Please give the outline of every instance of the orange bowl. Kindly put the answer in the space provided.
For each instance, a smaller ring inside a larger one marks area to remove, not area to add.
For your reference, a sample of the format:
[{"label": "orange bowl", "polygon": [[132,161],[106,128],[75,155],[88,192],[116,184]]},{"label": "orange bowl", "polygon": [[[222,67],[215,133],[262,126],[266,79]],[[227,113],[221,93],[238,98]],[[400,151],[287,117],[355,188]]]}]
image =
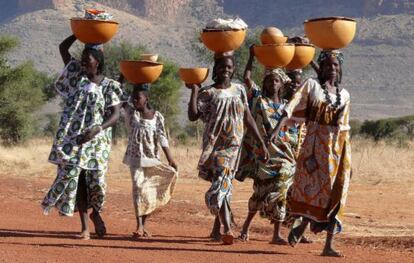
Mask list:
[{"label": "orange bowl", "polygon": [[158,79],[162,72],[163,64],[158,63],[149,61],[125,60],[120,62],[120,68],[121,72],[128,81],[134,84],[152,83]]},{"label": "orange bowl", "polygon": [[209,49],[215,52],[225,52],[238,49],[242,44],[245,38],[246,34],[246,30],[205,30],[201,34],[201,39],[205,46]]},{"label": "orange bowl", "polygon": [[200,84],[204,82],[208,76],[209,70],[208,68],[180,68],[179,71],[179,75],[181,79],[182,80],[187,84]]},{"label": "orange bowl", "polygon": [[261,35],[261,42],[263,45],[270,44],[279,44],[286,43],[288,39],[288,37],[287,36],[283,36],[267,35]]},{"label": "orange bowl", "polygon": [[289,70],[300,69],[306,66],[311,62],[314,57],[315,53],[315,48],[313,45],[309,44],[301,44],[297,43],[299,44],[295,44],[295,50],[294,55],[291,61],[285,68]]},{"label": "orange bowl", "polygon": [[271,68],[283,67],[290,63],[293,57],[295,52],[295,48],[294,44],[288,43],[279,44],[263,45],[254,46],[254,53],[257,59],[260,63],[266,67]]},{"label": "orange bowl", "polygon": [[95,20],[79,18],[71,18],[71,28],[73,33],[77,39],[84,43],[92,43],[96,44],[101,43],[105,43],[112,39],[115,34],[117,33],[119,24],[117,22],[113,21]]},{"label": "orange bowl", "polygon": [[275,27],[267,27],[263,29],[260,36],[261,42],[263,45],[270,44],[277,44],[286,43],[288,39],[288,37],[284,36],[281,30]]},{"label": "orange bowl", "polygon": [[343,48],[347,46],[351,43],[355,36],[356,30],[356,20],[350,18],[340,17],[327,17],[323,18],[318,18],[304,21],[304,30],[306,35],[310,40],[313,44],[322,49],[338,49]]}]

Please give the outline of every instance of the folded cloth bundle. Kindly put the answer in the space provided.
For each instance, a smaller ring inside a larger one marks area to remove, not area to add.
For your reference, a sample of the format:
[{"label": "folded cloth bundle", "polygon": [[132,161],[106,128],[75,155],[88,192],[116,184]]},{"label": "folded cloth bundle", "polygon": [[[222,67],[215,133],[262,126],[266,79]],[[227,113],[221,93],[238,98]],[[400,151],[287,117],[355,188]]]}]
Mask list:
[{"label": "folded cloth bundle", "polygon": [[102,10],[90,9],[86,9],[85,12],[85,19],[100,20],[112,20],[113,18],[114,17],[110,14]]},{"label": "folded cloth bundle", "polygon": [[206,28],[207,29],[221,29],[225,30],[238,29],[238,30],[247,29],[248,27],[248,25],[241,19],[237,17],[238,18],[232,19],[225,19],[217,18],[219,19],[214,19],[207,23]]}]

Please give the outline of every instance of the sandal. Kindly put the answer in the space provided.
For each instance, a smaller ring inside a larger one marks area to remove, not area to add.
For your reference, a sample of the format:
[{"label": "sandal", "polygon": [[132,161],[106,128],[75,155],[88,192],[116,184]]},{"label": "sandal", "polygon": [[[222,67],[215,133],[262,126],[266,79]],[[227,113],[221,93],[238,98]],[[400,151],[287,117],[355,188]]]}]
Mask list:
[{"label": "sandal", "polygon": [[103,238],[106,233],[106,229],[104,221],[102,219],[98,213],[94,213],[94,212],[90,214],[90,219],[91,219],[93,223],[95,228],[95,232],[99,238]]},{"label": "sandal", "polygon": [[225,234],[221,236],[222,241],[224,245],[232,245],[234,242],[234,238],[233,234]]},{"label": "sandal", "polygon": [[241,242],[245,242],[249,241],[249,234],[247,233],[243,233],[243,232],[238,236],[238,240],[243,241]]},{"label": "sandal", "polygon": [[280,245],[285,246],[289,244],[287,241],[281,238],[279,239],[273,240],[269,242],[269,244],[278,245]]},{"label": "sandal", "polygon": [[332,250],[325,250],[325,248],[321,254],[321,256],[332,257],[344,257],[344,256],[341,252],[337,251],[330,249]]},{"label": "sandal", "polygon": [[293,247],[294,247],[301,241],[303,234],[304,230],[304,228],[302,232],[300,229],[300,225],[299,227],[293,228],[291,230],[288,236],[288,243]]}]

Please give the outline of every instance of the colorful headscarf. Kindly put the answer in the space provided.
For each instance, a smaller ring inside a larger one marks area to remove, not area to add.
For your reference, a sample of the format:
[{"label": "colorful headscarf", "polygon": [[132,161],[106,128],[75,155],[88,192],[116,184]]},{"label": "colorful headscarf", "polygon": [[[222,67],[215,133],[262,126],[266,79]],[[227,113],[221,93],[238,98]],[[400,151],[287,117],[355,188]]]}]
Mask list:
[{"label": "colorful headscarf", "polygon": [[341,65],[343,64],[344,60],[344,56],[342,52],[338,50],[322,50],[319,55],[318,59],[317,60],[318,64],[319,64],[323,61],[331,57],[337,58],[337,59]]},{"label": "colorful headscarf", "polygon": [[291,80],[282,69],[278,68],[273,69],[271,68],[267,68],[265,71],[264,76],[265,78],[270,75],[274,75],[280,78],[284,84],[285,83],[290,82]]}]

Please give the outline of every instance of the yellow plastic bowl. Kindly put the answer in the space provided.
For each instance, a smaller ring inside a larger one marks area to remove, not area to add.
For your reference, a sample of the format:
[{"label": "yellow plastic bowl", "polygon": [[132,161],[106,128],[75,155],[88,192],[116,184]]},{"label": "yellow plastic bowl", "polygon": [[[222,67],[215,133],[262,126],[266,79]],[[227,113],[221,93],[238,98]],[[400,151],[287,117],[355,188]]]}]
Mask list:
[{"label": "yellow plastic bowl", "polygon": [[254,53],[257,59],[260,63],[266,67],[271,68],[283,67],[289,64],[293,57],[295,52],[295,48],[294,44],[288,43],[279,44],[263,45],[254,46]]},{"label": "yellow plastic bowl", "polygon": [[204,82],[208,76],[209,70],[208,68],[180,68],[179,71],[179,77],[187,84],[200,84]]},{"label": "yellow plastic bowl", "polygon": [[263,29],[260,36],[261,42],[263,45],[270,44],[277,44],[286,43],[288,39],[288,37],[284,36],[281,30],[275,27],[267,27]]},{"label": "yellow plastic bowl", "polygon": [[225,52],[238,49],[242,44],[245,38],[246,34],[246,30],[204,30],[201,34],[201,39],[205,46],[209,49],[215,52]]},{"label": "yellow plastic bowl", "polygon": [[113,21],[95,20],[79,18],[71,18],[71,28],[73,33],[77,39],[84,43],[92,43],[96,44],[101,43],[105,43],[112,39],[115,34],[117,33],[119,24],[117,22]]},{"label": "yellow plastic bowl", "polygon": [[162,72],[163,64],[158,63],[149,61],[124,60],[120,62],[120,68],[121,72],[128,81],[134,84],[152,83],[158,79]]},{"label": "yellow plastic bowl", "polygon": [[289,70],[300,69],[306,66],[313,60],[315,53],[315,48],[313,45],[309,44],[295,44],[295,50],[294,55],[291,61],[285,68]]},{"label": "yellow plastic bowl", "polygon": [[306,35],[310,40],[313,44],[322,49],[338,49],[343,48],[347,46],[351,43],[355,36],[356,30],[356,22],[354,19],[342,17],[327,17],[323,18],[319,18],[308,20],[304,22],[304,30]]}]

